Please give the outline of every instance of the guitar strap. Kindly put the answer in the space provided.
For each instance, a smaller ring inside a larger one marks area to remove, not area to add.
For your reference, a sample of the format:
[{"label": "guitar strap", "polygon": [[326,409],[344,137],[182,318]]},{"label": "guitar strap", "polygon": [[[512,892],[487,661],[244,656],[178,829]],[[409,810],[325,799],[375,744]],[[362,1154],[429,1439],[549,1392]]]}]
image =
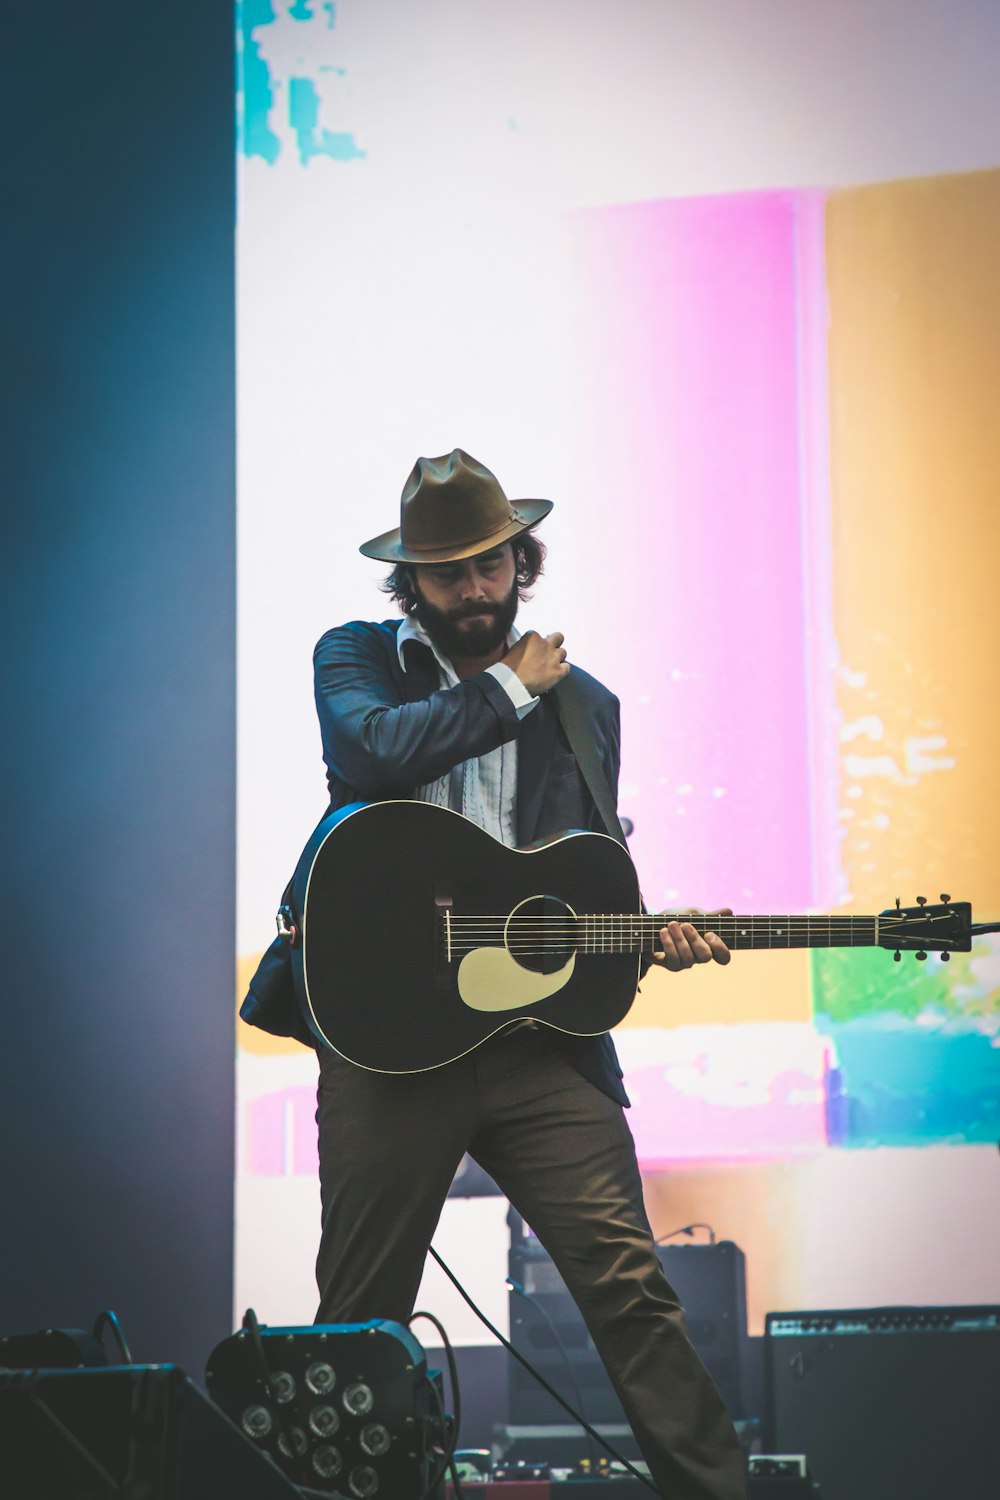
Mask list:
[{"label": "guitar strap", "polygon": [[599,758],[577,683],[571,672],[552,688],[551,697],[555,711],[607,833],[627,848],[627,842],[616,811],[615,800],[604,769]]}]

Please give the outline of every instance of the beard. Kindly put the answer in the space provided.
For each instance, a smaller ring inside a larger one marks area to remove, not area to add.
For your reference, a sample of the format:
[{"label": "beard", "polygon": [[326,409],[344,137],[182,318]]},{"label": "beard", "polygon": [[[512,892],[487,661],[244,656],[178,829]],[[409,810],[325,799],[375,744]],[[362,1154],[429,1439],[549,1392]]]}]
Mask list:
[{"label": "beard", "polygon": [[493,654],[506,641],[517,613],[518,601],[516,580],[505,599],[496,604],[480,603],[461,606],[453,610],[442,610],[430,604],[422,595],[417,584],[416,617],[440,652],[450,660],[475,659]]}]

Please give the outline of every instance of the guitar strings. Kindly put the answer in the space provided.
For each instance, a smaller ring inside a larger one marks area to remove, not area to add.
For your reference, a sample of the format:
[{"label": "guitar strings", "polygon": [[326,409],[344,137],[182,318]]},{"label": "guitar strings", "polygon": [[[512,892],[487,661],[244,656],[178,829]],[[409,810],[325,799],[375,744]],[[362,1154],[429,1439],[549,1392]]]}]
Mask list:
[{"label": "guitar strings", "polygon": [[[562,951],[569,953],[580,952],[588,956],[619,956],[660,951],[661,944],[652,941],[642,948],[634,945],[617,946],[613,944],[577,944],[546,946],[503,944],[495,945],[514,956],[529,957],[552,957]],[[783,943],[772,945],[746,945],[765,951],[775,951],[806,946],[815,948],[856,946],[870,948],[871,944],[861,943],[854,945],[837,943],[804,945]],[[475,943],[451,943],[451,955],[473,953],[484,945]],[[742,945],[734,944],[735,951],[740,951]],[[919,940],[914,940],[914,949],[919,945]]]},{"label": "guitar strings", "polygon": [[[788,930],[802,931],[845,930],[873,930],[877,923],[877,919],[773,920],[765,923],[758,919],[727,919],[697,922],[687,918],[652,921],[636,918],[612,916],[588,916],[575,919],[491,918],[464,918],[451,916],[448,921],[451,929],[460,931],[510,929],[520,932],[575,932],[616,926],[642,932],[659,931],[671,921],[680,920],[703,932],[725,930],[732,932],[749,931],[783,933]],[[886,930],[896,930],[905,924],[882,921]]]},{"label": "guitar strings", "polygon": [[[659,931],[670,920],[690,921],[701,934],[714,931],[738,949],[741,938],[750,938],[750,946],[786,947],[797,946],[872,946],[880,918],[854,915],[720,916],[714,918],[665,914],[586,914],[579,916],[519,916],[451,915],[448,922],[452,952],[460,954],[473,951],[479,944],[499,941],[513,955],[527,958],[552,956],[553,947],[572,952],[622,954],[628,952],[657,951]],[[907,917],[882,916],[883,933],[906,925]],[[943,918],[924,918],[927,922]]]},{"label": "guitar strings", "polygon": [[[877,921],[877,917],[852,915],[836,916],[808,916],[790,915],[747,916],[723,914],[704,914],[696,916],[681,914],[584,913],[576,916],[492,915],[467,915],[450,913],[449,919],[453,924],[461,922],[505,923],[512,922],[520,924],[533,923],[548,924],[610,921],[652,923],[662,926],[673,920],[711,925],[714,920],[731,925],[760,923],[805,924],[809,925],[826,922],[853,923]],[[894,921],[897,926],[902,919],[883,917],[883,921]]]},{"label": "guitar strings", "polygon": [[[510,953],[525,957],[551,955],[553,947],[574,951],[615,953],[657,951],[659,932],[670,920],[689,921],[700,934],[714,931],[736,949],[742,946],[741,939],[749,939],[748,947],[835,946],[872,946],[879,935],[886,936],[915,920],[893,913],[878,917],[849,914],[814,916],[796,914],[759,916],[724,915],[695,917],[682,914],[613,914],[569,916],[522,915],[496,916],[451,914],[448,919],[448,931],[453,952],[469,952],[483,943],[502,944]],[[947,920],[942,916],[918,918],[926,925]]]},{"label": "guitar strings", "polygon": [[[828,927],[874,927],[879,919],[874,916],[812,916],[808,918],[769,916],[722,916],[716,919],[670,916],[666,918],[651,918],[640,916],[597,915],[575,916],[459,916],[449,915],[447,920],[451,927],[490,929],[494,927],[540,928],[550,932],[565,930],[574,932],[581,927],[608,926],[615,923],[620,927],[635,927],[658,931],[673,921],[687,922],[703,932],[714,932],[724,926],[729,931],[747,929],[783,931],[787,929],[806,930]],[[907,926],[903,923],[882,917],[883,927]]]}]

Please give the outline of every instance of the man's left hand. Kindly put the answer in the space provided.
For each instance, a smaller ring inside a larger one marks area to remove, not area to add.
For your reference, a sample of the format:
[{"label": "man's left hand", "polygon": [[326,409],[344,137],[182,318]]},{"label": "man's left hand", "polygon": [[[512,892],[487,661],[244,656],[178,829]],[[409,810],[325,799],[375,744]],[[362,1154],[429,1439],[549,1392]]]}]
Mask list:
[{"label": "man's left hand", "polygon": [[[679,918],[670,921],[660,932],[662,951],[653,954],[653,962],[673,972],[689,969],[695,965],[713,962],[723,965],[729,964],[731,956],[730,951],[720,936],[711,930],[701,935],[693,924]],[[731,909],[723,909],[711,915],[732,915]]]}]

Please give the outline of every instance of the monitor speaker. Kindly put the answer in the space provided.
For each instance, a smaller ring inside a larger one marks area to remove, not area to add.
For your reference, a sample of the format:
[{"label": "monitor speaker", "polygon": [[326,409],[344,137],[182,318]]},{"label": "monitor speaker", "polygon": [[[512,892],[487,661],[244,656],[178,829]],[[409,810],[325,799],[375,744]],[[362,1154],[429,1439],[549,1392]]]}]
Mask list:
[{"label": "monitor speaker", "polygon": [[[527,1295],[511,1292],[510,1323],[512,1343],[573,1406],[578,1392],[584,1415],[591,1423],[623,1424],[625,1418],[583,1320],[554,1264],[533,1236],[512,1240],[509,1258],[510,1277]],[[688,1333],[734,1418],[746,1417],[743,1373],[746,1354],[746,1278],[744,1253],[731,1241],[710,1245],[657,1247],[665,1274],[684,1306]],[[529,1372],[514,1360],[510,1361],[509,1411],[511,1424],[535,1425],[566,1422],[564,1410],[539,1387]]]},{"label": "monitor speaker", "polygon": [[291,1500],[300,1493],[176,1366],[127,1366],[96,1369],[0,1369],[0,1494],[39,1500],[105,1500],[125,1496],[143,1500],[218,1500],[222,1496],[239,1496],[241,1500]]},{"label": "monitor speaker", "polygon": [[804,1453],[825,1500],[980,1500],[1000,1494],[1000,1447],[996,1433],[997,1396],[1000,1391],[1000,1307],[901,1307],[876,1309],[771,1313],[766,1318],[765,1341],[766,1410],[765,1443],[771,1451]]}]

